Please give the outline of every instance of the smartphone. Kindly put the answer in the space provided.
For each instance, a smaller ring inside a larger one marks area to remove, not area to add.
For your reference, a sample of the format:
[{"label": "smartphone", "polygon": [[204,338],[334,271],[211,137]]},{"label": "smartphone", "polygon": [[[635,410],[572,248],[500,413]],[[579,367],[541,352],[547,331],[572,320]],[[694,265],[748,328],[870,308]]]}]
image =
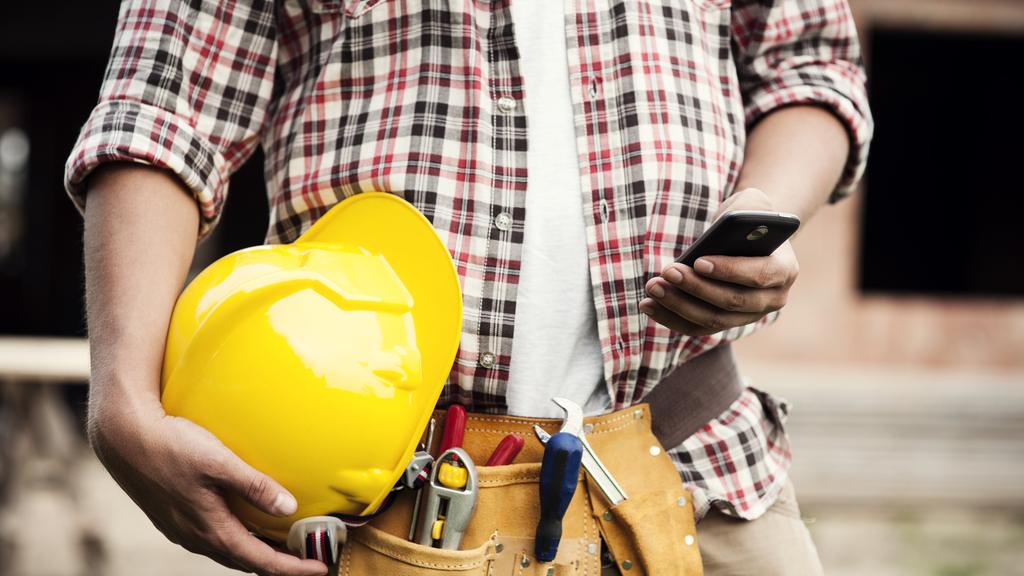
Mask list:
[{"label": "smartphone", "polygon": [[783,243],[795,233],[800,223],[799,218],[793,214],[764,211],[741,210],[728,212],[712,224],[676,261],[691,267],[699,257],[716,255],[754,257],[770,255]]}]

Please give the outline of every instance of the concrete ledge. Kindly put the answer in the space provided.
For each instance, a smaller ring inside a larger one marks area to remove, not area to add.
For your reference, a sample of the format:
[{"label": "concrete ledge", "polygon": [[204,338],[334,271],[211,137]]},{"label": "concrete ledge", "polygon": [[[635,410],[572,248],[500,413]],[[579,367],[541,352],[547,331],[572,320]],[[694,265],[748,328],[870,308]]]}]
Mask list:
[{"label": "concrete ledge", "polygon": [[756,386],[786,398],[793,404],[788,426],[795,450],[793,476],[803,504],[882,504],[927,505],[939,503],[973,506],[1013,507],[1024,509],[1024,372],[941,371],[882,367],[778,365],[741,360],[742,373]]}]

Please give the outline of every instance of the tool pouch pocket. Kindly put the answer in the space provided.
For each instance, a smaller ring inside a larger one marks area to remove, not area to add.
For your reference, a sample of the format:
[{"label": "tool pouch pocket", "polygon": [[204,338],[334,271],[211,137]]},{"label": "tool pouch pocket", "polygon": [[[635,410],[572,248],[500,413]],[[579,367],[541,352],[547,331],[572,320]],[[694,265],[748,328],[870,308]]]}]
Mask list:
[{"label": "tool pouch pocket", "polygon": [[400,575],[405,576],[485,576],[491,574],[496,552],[495,535],[476,548],[464,550],[446,550],[428,547],[413,543],[372,526],[368,525],[350,531],[339,561],[338,576]]},{"label": "tool pouch pocket", "polygon": [[[392,576],[475,575],[500,576],[573,576],[584,573],[595,574],[599,569],[597,529],[582,482],[563,521],[563,537],[558,556],[553,563],[538,563],[533,555],[533,538],[539,517],[538,504],[540,462],[478,468],[479,497],[473,517],[462,539],[462,550],[444,550],[421,545],[407,540],[414,494],[406,492],[397,498],[391,509],[368,525],[351,530],[339,562],[339,576]],[[487,446],[493,445],[488,438]]]},{"label": "tool pouch pocket", "polygon": [[629,497],[614,507],[605,499],[596,483],[588,476],[587,481],[593,511],[607,545],[621,571],[629,574],[701,576],[703,572],[698,546],[692,501],[668,455],[651,431],[649,410],[645,404],[633,408],[629,418],[607,431],[597,430],[587,437],[590,443]]}]

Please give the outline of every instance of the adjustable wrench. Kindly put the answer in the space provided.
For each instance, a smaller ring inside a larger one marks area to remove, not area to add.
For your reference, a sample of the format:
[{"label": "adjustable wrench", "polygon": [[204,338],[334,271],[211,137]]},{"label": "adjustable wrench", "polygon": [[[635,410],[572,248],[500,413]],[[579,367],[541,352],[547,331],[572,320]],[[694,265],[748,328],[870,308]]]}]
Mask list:
[{"label": "adjustable wrench", "polygon": [[[616,505],[627,499],[626,493],[603,464],[587,441],[583,429],[583,416],[581,407],[570,400],[556,397],[551,400],[566,412],[560,432],[568,433],[576,436],[580,439],[583,449],[581,465],[596,483],[612,506]],[[535,424],[534,429],[535,433],[541,442],[546,444],[552,436]]]}]

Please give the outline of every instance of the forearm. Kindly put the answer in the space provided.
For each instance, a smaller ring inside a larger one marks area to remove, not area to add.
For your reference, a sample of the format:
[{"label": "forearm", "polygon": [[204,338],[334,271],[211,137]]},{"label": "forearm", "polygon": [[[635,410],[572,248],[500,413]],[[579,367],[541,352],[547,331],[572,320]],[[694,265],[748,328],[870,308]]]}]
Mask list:
[{"label": "forearm", "polygon": [[198,210],[189,193],[176,178],[160,170],[138,165],[118,164],[102,167],[91,179],[86,203],[84,243],[86,283],[86,303],[90,341],[92,372],[90,395],[90,432],[97,418],[107,418],[115,406],[119,414],[158,413],[160,373],[169,317],[186,276],[195,249],[198,223]]},{"label": "forearm", "polygon": [[764,117],[749,134],[746,149],[746,158],[738,179],[737,190],[757,188],[768,194],[776,210],[794,213],[805,223],[811,218],[818,208],[825,203],[841,176],[849,155],[849,137],[841,122],[827,110],[811,106],[793,106],[778,110]]}]

